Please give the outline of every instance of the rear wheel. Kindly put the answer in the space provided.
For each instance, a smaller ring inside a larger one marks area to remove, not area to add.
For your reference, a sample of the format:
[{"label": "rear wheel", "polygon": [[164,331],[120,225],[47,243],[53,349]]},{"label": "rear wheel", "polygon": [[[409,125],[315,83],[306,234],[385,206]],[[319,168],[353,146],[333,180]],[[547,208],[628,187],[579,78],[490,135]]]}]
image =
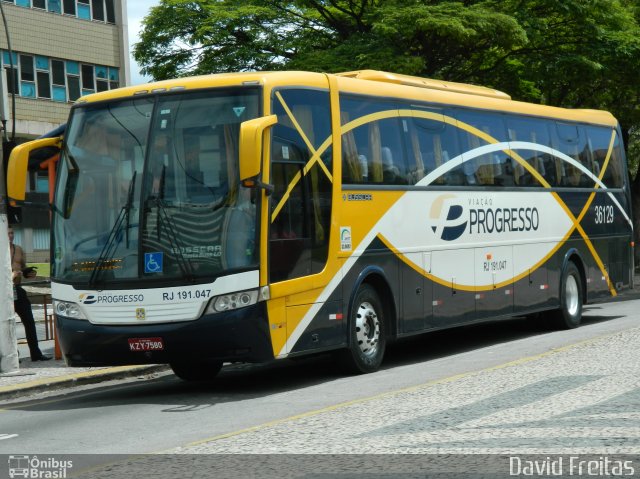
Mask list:
[{"label": "rear wheel", "polygon": [[203,363],[189,362],[177,362],[169,363],[175,375],[181,379],[187,381],[213,381],[222,367],[222,362],[215,361],[217,362],[207,362]]},{"label": "rear wheel", "polygon": [[356,374],[374,372],[379,368],[383,358],[386,346],[385,325],[382,305],[374,288],[367,284],[362,284],[356,293],[349,316],[349,346],[347,350],[340,351],[338,358],[342,367],[348,372]]},{"label": "rear wheel", "polygon": [[583,294],[581,274],[576,265],[570,261],[566,266],[562,273],[560,285],[560,308],[554,312],[551,318],[553,326],[562,329],[570,329],[575,328],[580,325],[582,312],[583,300]]}]

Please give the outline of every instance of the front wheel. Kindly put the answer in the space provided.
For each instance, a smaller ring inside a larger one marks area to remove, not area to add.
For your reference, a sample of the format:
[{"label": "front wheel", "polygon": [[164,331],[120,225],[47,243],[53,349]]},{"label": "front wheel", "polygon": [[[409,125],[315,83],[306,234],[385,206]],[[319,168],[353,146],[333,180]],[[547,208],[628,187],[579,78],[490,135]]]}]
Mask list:
[{"label": "front wheel", "polygon": [[379,369],[385,351],[386,341],[384,317],[382,305],[374,288],[364,283],[356,293],[349,315],[349,344],[348,349],[339,352],[338,359],[342,367],[348,372],[357,374],[374,372]]},{"label": "front wheel", "polygon": [[203,363],[189,362],[173,362],[169,364],[176,376],[185,381],[213,381],[222,367],[222,362],[216,362],[207,362]]},{"label": "front wheel", "polygon": [[583,300],[583,295],[581,275],[576,265],[572,262],[568,262],[562,273],[560,285],[560,308],[553,313],[552,318],[552,325],[561,329],[570,329],[575,328],[580,325],[582,312]]}]

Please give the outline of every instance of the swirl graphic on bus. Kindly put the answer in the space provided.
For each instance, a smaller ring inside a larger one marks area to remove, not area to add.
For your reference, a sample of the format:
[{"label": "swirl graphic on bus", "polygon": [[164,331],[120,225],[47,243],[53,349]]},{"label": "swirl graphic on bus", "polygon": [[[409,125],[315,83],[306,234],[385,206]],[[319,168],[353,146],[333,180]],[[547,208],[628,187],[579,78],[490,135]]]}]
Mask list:
[{"label": "swirl graphic on bus", "polygon": [[465,231],[467,224],[467,220],[464,214],[464,208],[455,195],[440,195],[432,204],[429,216],[429,222],[431,229],[437,237],[445,241],[453,241],[459,238]]}]

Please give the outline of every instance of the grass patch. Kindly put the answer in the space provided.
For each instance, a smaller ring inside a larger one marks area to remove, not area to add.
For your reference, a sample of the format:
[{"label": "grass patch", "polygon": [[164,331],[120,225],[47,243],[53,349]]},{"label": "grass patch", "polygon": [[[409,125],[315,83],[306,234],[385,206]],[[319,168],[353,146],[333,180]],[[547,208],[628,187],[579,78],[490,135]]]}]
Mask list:
[{"label": "grass patch", "polygon": [[37,277],[40,278],[49,278],[50,276],[50,264],[48,263],[32,263],[28,262],[26,266],[32,266],[37,268]]}]

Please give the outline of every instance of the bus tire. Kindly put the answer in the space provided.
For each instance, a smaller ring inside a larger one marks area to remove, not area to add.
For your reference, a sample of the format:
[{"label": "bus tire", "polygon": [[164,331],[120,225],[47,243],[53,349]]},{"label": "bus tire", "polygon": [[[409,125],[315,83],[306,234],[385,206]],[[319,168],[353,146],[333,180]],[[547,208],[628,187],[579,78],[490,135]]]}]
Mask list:
[{"label": "bus tire", "polygon": [[553,312],[551,319],[554,327],[560,329],[570,329],[578,327],[581,323],[581,319],[583,303],[583,294],[581,274],[574,262],[569,261],[563,271],[561,276],[560,287],[560,308]]},{"label": "bus tire", "polygon": [[338,358],[341,366],[346,372],[354,374],[370,373],[379,369],[383,358],[386,346],[385,323],[382,305],[375,289],[366,283],[359,287],[353,301],[349,316],[348,326],[349,344],[348,349],[340,351]]},{"label": "bus tire", "polygon": [[220,371],[222,367],[222,362],[206,362],[202,363],[188,362],[171,362],[170,366],[176,376],[185,381],[213,381]]}]

